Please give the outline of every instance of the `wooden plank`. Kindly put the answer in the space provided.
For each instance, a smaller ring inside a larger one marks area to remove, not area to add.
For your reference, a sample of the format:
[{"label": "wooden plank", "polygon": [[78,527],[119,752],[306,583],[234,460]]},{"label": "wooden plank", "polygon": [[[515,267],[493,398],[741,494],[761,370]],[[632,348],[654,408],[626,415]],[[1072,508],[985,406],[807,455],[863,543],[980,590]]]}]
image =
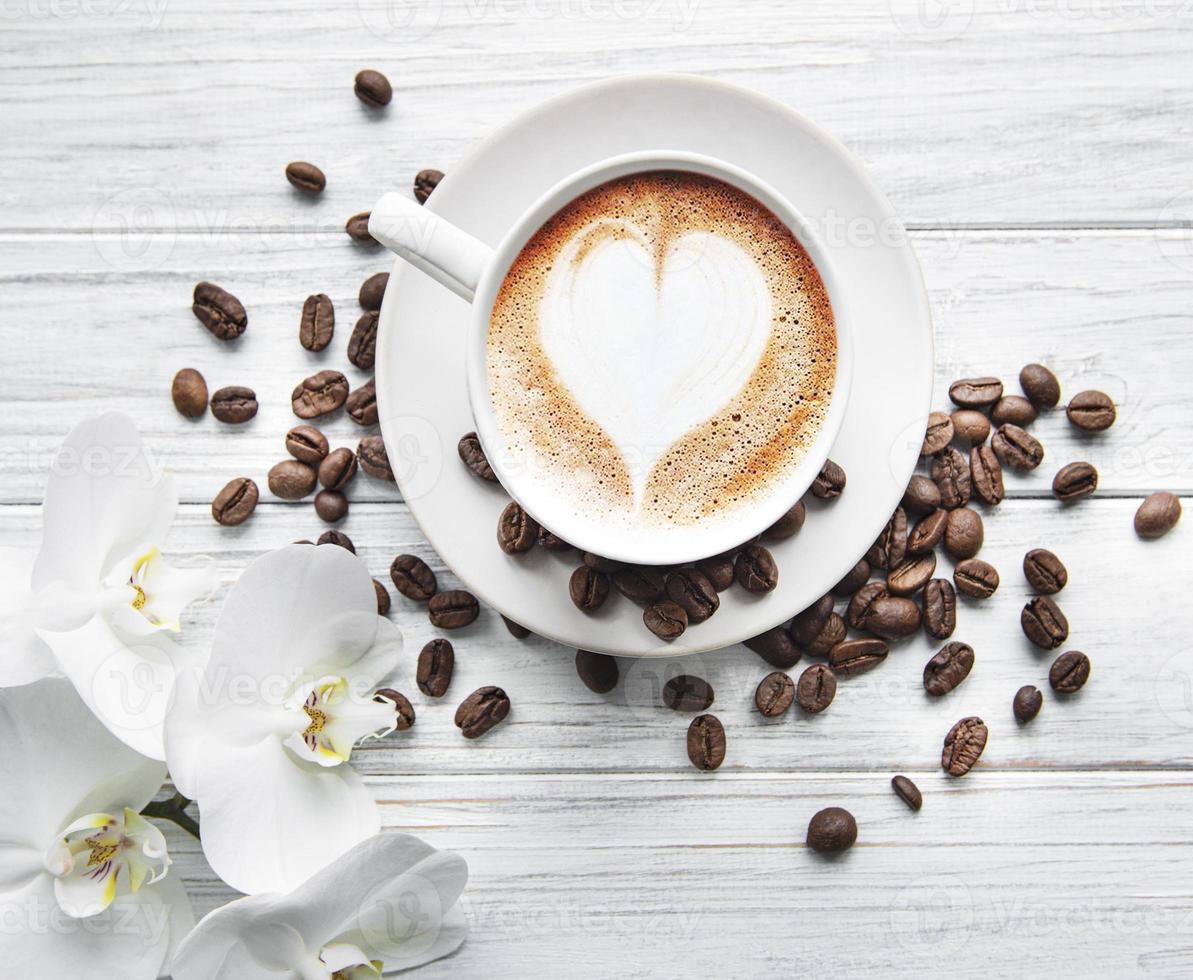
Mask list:
[{"label": "wooden plank", "polygon": [[[325,366],[345,370],[355,386],[367,376],[349,365],[343,352],[359,311],[356,290],[367,274],[389,267],[380,253],[363,253],[340,235],[186,235],[172,237],[168,254],[125,252],[119,238],[68,236],[0,236],[0,325],[5,341],[5,398],[0,404],[0,502],[39,501],[51,455],[75,420],[116,408],[135,418],[154,452],[178,475],[185,500],[207,502],[230,477],[250,474],[263,486],[267,469],[284,455],[281,435],[295,422],[288,397],[297,380]],[[946,406],[948,383],[961,376],[994,372],[1016,391],[1019,366],[1040,359],[1056,368],[1069,394],[1083,387],[1105,388],[1119,403],[1119,420],[1112,431],[1094,438],[1075,432],[1059,412],[1038,421],[1036,428],[1049,453],[1044,466],[1030,476],[1007,479],[1011,494],[1047,495],[1054,471],[1065,462],[1086,458],[1100,469],[1103,494],[1140,493],[1159,488],[1193,490],[1193,429],[1183,424],[1193,352],[1187,341],[1193,307],[1193,277],[1162,259],[1161,246],[1180,243],[1179,233],[1125,231],[1072,233],[940,232],[915,235],[937,321],[937,403]],[[256,389],[262,406],[254,422],[238,427],[180,418],[169,403],[169,384],[175,370],[188,365],[202,369],[211,388],[244,383]],[[246,302],[251,324],[241,340],[230,346],[211,338],[190,313],[191,289],[203,277],[225,284]],[[296,341],[298,317],[306,294],[323,290],[336,302],[338,327],[332,347],[319,356],[303,350]],[[342,415],[325,426],[334,443],[355,446],[362,431]],[[352,490],[354,500],[393,500],[395,488],[359,479]],[[458,465],[453,445],[444,445],[445,465]]]},{"label": "wooden plank", "polygon": [[[387,827],[416,833],[435,846],[459,851],[470,864],[470,881],[464,897],[472,934],[456,955],[424,970],[426,976],[519,977],[573,963],[592,976],[745,976],[816,973],[918,978],[947,964],[950,975],[1037,976],[1063,959],[1064,975],[1185,977],[1193,967],[1192,847],[1174,816],[1193,806],[1193,785],[1165,774],[978,773],[956,782],[937,772],[912,772],[925,795],[924,809],[914,815],[891,793],[888,773],[812,775],[720,773],[709,776],[440,776],[432,778],[373,777]],[[806,822],[818,808],[844,804],[859,820],[859,843],[841,859],[825,860],[805,849]],[[194,841],[170,831],[171,853],[201,912],[234,896],[210,874]]]},{"label": "wooden plank", "polygon": [[[146,220],[164,227],[341,228],[347,216],[368,206],[384,186],[407,187],[417,169],[451,165],[505,119],[585,82],[659,68],[697,73],[746,85],[795,106],[841,138],[863,158],[905,219],[915,224],[998,223],[1015,225],[1170,222],[1187,217],[1192,134],[1185,123],[1193,104],[1187,59],[1193,22],[1180,2],[1100,4],[973,2],[937,8],[906,0],[879,5],[853,0],[819,8],[770,0],[742,5],[731,0],[651,0],[515,3],[504,0],[442,0],[420,4],[365,0],[345,8],[299,0],[253,7],[230,0],[140,0],[124,3],[21,4],[0,22],[0,110],[5,120],[0,228],[117,228],[121,222]],[[398,88],[393,106],[380,118],[361,107],[350,92],[353,74],[367,65],[385,69]],[[328,170],[331,187],[319,203],[298,202],[281,177],[286,161],[311,158]]]},{"label": "wooden plank", "polygon": [[[938,765],[943,736],[957,719],[974,713],[986,719],[991,731],[984,768],[1144,768],[1193,766],[1193,644],[1189,644],[1186,585],[1193,575],[1193,559],[1183,526],[1164,540],[1144,543],[1132,531],[1133,501],[1093,499],[1067,509],[1048,501],[1011,501],[987,516],[983,557],[1000,570],[1004,583],[986,604],[961,599],[955,638],[973,645],[978,664],[963,685],[947,697],[931,700],[922,689],[922,667],[941,644],[922,636],[897,647],[885,664],[867,675],[841,680],[835,702],[824,714],[810,718],[795,710],[779,720],[763,720],[753,706],[754,688],[770,668],[743,647],[671,660],[621,660],[622,684],[609,696],[592,695],[574,675],[574,651],[539,638],[516,642],[490,609],[473,626],[449,635],[456,649],[456,671],[450,692],[440,703],[419,694],[413,680],[416,652],[435,634],[421,607],[395,594],[392,616],[407,638],[397,685],[414,703],[418,720],[411,732],[364,745],[353,758],[370,775],[523,772],[688,772],[684,737],[690,718],[661,707],[658,691],[670,676],[690,672],[710,680],[718,694],[713,709],[728,729],[727,771],[823,772],[829,770],[932,768]],[[1053,657],[1032,648],[1019,629],[1019,611],[1030,594],[1020,569],[1023,552],[1038,545],[1052,548],[1069,567],[1070,584],[1058,597],[1072,627],[1068,647],[1085,651],[1094,663],[1092,680],[1078,696],[1060,700],[1048,689],[1047,672]],[[209,555],[229,583],[255,556],[319,529],[303,505],[263,507],[240,529],[219,529],[201,506],[186,506],[175,526],[166,554],[181,563]],[[418,553],[432,564],[444,589],[459,581],[441,565],[401,505],[358,505],[344,526],[371,572],[383,581],[395,553]],[[508,721],[485,738],[469,743],[451,723],[455,707],[469,692],[487,683],[507,689],[515,706]],[[0,507],[0,534],[13,546],[35,546],[39,516],[33,507]],[[210,602],[191,607],[181,640],[200,651],[209,644],[224,593],[221,589]],[[1031,683],[1045,692],[1046,705],[1036,722],[1020,728],[1011,715],[1011,699],[1019,686]],[[560,562],[558,592],[539,601],[566,602],[567,564]],[[950,575],[951,564],[943,559],[937,574]]]}]

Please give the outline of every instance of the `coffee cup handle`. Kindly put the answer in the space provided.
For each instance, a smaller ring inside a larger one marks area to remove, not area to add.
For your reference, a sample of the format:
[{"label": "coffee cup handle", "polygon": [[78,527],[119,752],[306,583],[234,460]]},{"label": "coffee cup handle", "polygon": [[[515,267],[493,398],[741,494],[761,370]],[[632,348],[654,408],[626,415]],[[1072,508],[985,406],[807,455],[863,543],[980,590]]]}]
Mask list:
[{"label": "coffee cup handle", "polygon": [[372,210],[369,222],[369,233],[380,243],[470,303],[482,274],[492,259],[493,251],[486,245],[454,225],[400,194],[391,192],[383,195]]}]

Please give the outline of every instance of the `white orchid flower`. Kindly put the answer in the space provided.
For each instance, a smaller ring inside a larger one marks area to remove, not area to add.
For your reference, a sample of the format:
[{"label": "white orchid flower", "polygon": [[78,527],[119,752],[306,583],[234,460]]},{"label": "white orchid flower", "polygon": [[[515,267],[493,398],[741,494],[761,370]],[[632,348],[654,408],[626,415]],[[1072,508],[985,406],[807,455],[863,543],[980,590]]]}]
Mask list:
[{"label": "white orchid flower", "polygon": [[414,836],[394,833],[378,835],[359,844],[288,894],[264,894],[239,899],[208,914],[183,943],[174,961],[174,980],[367,980],[420,965],[454,952],[467,935],[466,918],[457,903],[467,879],[467,865],[458,854],[439,851]]},{"label": "white orchid flower", "polygon": [[180,792],[199,803],[202,847],[214,872],[235,888],[248,893],[289,891],[357,843],[378,832],[380,824],[374,798],[348,763],[354,745],[363,738],[388,734],[398,722],[395,703],[374,695],[396,666],[402,650],[402,635],[389,621],[377,615],[375,589],[363,563],[344,548],[296,544],[262,556],[245,570],[230,593],[217,623],[211,655],[203,669],[180,672],[174,705],[166,721],[165,742],[171,775]]},{"label": "white orchid flower", "polygon": [[179,503],[173,482],[154,465],[131,420],[120,414],[109,414],[77,425],[64,442],[53,465],[42,510],[42,545],[33,562],[9,551],[0,556],[7,595],[0,602],[0,625],[6,641],[0,653],[0,688],[26,684],[50,675],[66,675],[87,705],[116,736],[144,755],[163,760],[162,723],[174,682],[176,649],[164,635],[178,630],[182,608],[211,589],[215,581],[213,569],[176,569],[162,560],[160,550]]},{"label": "white orchid flower", "polygon": [[173,950],[195,923],[188,898],[177,878],[169,875],[170,860],[162,833],[138,813],[158,791],[166,771],[161,763],[149,760],[113,737],[82,702],[70,684],[62,679],[45,679],[20,688],[0,691],[0,742],[6,746],[0,770],[0,904],[4,917],[2,975],[16,977],[120,977],[126,980],[149,980],[168,973]]}]

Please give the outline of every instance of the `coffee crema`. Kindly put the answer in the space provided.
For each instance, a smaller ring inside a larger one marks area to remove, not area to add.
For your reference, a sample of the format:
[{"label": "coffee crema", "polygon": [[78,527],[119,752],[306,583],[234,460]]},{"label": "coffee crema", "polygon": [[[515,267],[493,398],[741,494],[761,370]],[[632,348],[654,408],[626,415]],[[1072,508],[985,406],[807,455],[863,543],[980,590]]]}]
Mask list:
[{"label": "coffee crema", "polygon": [[639,173],[604,183],[567,204],[535,233],[513,262],[496,296],[487,337],[487,390],[511,467],[530,469],[576,517],[633,527],[688,526],[725,516],[761,498],[802,460],[822,427],[833,392],[837,354],[833,311],[816,265],[786,225],[757,199],[721,180],[688,172],[662,170]]}]

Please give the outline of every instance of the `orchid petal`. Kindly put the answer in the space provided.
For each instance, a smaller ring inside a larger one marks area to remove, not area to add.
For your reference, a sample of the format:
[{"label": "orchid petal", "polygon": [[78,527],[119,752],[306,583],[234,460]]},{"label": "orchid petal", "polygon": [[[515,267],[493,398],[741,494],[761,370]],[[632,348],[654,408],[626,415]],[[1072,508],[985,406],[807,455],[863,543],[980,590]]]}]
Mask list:
[{"label": "orchid petal", "polygon": [[154,547],[117,567],[113,591],[121,596],[110,612],[112,623],[124,632],[137,636],[147,635],[160,630],[179,632],[183,610],[194,601],[210,594],[217,583],[217,575],[214,566],[183,568],[172,566],[163,559],[158,549]]},{"label": "orchid petal", "polygon": [[78,424],[66,438],[52,466],[43,507],[43,543],[33,573],[33,589],[38,592],[54,581],[85,591],[106,577],[115,563],[126,556],[141,553],[164,539],[179,502],[174,484],[151,459],[131,419],[123,415],[112,413]]},{"label": "orchid petal", "polygon": [[0,549],[0,637],[4,638],[0,646],[0,686],[8,687],[28,684],[58,672],[57,663],[51,651],[36,633],[37,626],[41,625],[42,611],[31,587],[32,570],[36,555],[6,547]]},{"label": "orchid petal", "polygon": [[357,843],[378,831],[381,822],[372,796],[354,770],[344,764],[330,769],[297,760],[276,738],[268,738],[251,747],[229,748],[203,756],[197,769],[197,784],[203,849],[212,868],[226,883],[243,892],[288,891]]}]

